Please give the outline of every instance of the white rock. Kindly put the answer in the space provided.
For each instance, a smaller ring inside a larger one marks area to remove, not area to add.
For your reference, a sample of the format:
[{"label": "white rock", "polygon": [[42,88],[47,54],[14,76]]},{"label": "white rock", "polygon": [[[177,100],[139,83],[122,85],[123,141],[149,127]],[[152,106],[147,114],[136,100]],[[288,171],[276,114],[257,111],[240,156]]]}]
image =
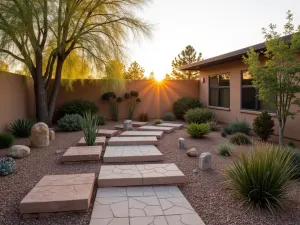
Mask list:
[{"label": "white rock", "polygon": [[193,157],[197,157],[198,155],[198,151],[194,148],[190,148],[192,149],[189,149],[186,153],[188,156]]},{"label": "white rock", "polygon": [[22,145],[15,145],[11,147],[8,151],[7,156],[15,158],[23,158],[29,155],[30,153],[30,148],[26,146]]},{"label": "white rock", "polygon": [[202,153],[199,158],[199,164],[200,170],[207,170],[211,169],[211,161],[212,161],[211,157],[211,153],[207,152],[203,153]]},{"label": "white rock", "polygon": [[48,125],[42,122],[41,122],[34,124],[31,129],[31,134],[30,139],[32,146],[37,148],[41,148],[49,146],[49,130]]},{"label": "white rock", "polygon": [[178,148],[182,150],[185,148],[185,139],[183,138],[178,138]]},{"label": "white rock", "polygon": [[123,124],[123,129],[124,131],[128,131],[132,130],[132,120],[125,120]]},{"label": "white rock", "polygon": [[51,129],[49,131],[49,140],[55,140],[55,131]]}]

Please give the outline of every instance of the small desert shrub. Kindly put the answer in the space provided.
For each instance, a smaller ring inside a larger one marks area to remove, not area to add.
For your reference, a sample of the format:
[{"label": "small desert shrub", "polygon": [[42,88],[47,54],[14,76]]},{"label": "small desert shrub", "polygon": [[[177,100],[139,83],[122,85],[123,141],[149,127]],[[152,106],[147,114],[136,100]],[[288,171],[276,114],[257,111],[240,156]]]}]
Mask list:
[{"label": "small desert shrub", "polygon": [[11,123],[10,122],[9,129],[10,133],[15,137],[26,138],[24,137],[29,137],[31,133],[31,129],[35,122],[33,120],[25,119],[18,119]]},{"label": "small desert shrub", "polygon": [[290,141],[288,144],[288,147],[295,149],[296,148],[296,144],[294,142]]},{"label": "small desert shrub", "polygon": [[229,140],[230,140],[230,143],[238,145],[246,145],[251,144],[251,142],[250,138],[246,135],[242,133],[236,133],[232,135]]},{"label": "small desert shrub", "polygon": [[160,119],[155,119],[154,122],[155,125],[163,123],[162,122],[162,120]]},{"label": "small desert shrub", "polygon": [[95,113],[98,111],[98,108],[94,102],[88,100],[84,100],[78,99],[80,100],[76,100],[68,101],[63,104],[59,107],[58,112],[59,119],[63,117],[68,114],[69,115],[74,114],[78,114],[82,116],[83,116],[85,112],[89,111],[94,114]]},{"label": "small desert shrub", "polygon": [[165,121],[175,121],[176,119],[174,113],[170,112],[166,112],[163,116],[162,119]]},{"label": "small desert shrub", "polygon": [[202,123],[206,123],[215,119],[215,115],[214,112],[208,109],[200,108],[194,108],[196,109],[192,109],[188,110],[184,116],[185,121],[189,123],[196,123],[200,124]]},{"label": "small desert shrub", "polygon": [[100,114],[96,114],[95,116],[97,120],[97,126],[101,125],[105,125],[105,119],[104,115],[99,113]]},{"label": "small desert shrub", "polygon": [[139,121],[144,122],[148,122],[149,118],[147,113],[141,113],[139,117]]},{"label": "small desert shrub", "polygon": [[213,131],[217,131],[218,130],[217,126],[217,122],[215,118],[213,119],[212,120],[207,122],[210,126],[212,132]]},{"label": "small desert shrub", "polygon": [[58,121],[58,128],[63,131],[69,132],[78,131],[82,129],[82,123],[83,119],[81,115],[77,114],[73,114],[69,115],[68,114],[66,115]]},{"label": "small desert shrub", "polygon": [[263,111],[261,114],[256,117],[253,123],[253,129],[256,135],[262,139],[263,141],[267,141],[269,138],[272,133],[273,135],[274,129],[273,130],[274,124],[274,120],[273,122],[272,118],[267,111]]},{"label": "small desert shrub", "polygon": [[221,136],[223,137],[227,137],[227,133],[223,130],[222,129]]},{"label": "small desert shrub", "polygon": [[278,146],[266,145],[256,147],[254,152],[250,155],[242,154],[240,161],[235,161],[231,167],[226,171],[228,183],[233,192],[238,196],[242,198],[244,202],[253,206],[257,206],[267,208],[272,211],[275,207],[282,206],[282,201],[287,193],[289,185],[289,181],[294,175],[294,168],[290,165],[291,156],[288,150],[282,149]]},{"label": "small desert shrub", "polygon": [[175,115],[177,119],[184,119],[184,115],[189,109],[198,108],[202,107],[202,105],[199,100],[198,98],[188,97],[183,97],[174,102],[173,106],[173,110]]},{"label": "small desert shrub", "polygon": [[228,134],[243,133],[249,135],[251,128],[250,129],[250,124],[244,119],[240,121],[239,120],[232,122],[226,127],[224,131]]},{"label": "small desert shrub", "polygon": [[228,143],[223,143],[218,146],[218,151],[220,155],[225,156],[231,156],[231,155],[234,150],[234,146],[232,144]]},{"label": "small desert shrub", "polygon": [[9,133],[3,132],[4,133],[0,133],[0,149],[3,149],[11,147],[14,141],[14,139],[13,135]]},{"label": "small desert shrub", "polygon": [[200,138],[209,133],[210,132],[210,128],[209,124],[203,124],[205,123],[199,124],[195,123],[191,123],[191,124],[187,126],[187,129],[188,135],[189,133],[192,138]]},{"label": "small desert shrub", "polygon": [[98,132],[97,124],[98,120],[98,118],[90,113],[91,112],[86,112],[83,118],[82,126],[84,134],[84,137],[87,145],[90,146],[94,146],[95,144],[96,139]]}]

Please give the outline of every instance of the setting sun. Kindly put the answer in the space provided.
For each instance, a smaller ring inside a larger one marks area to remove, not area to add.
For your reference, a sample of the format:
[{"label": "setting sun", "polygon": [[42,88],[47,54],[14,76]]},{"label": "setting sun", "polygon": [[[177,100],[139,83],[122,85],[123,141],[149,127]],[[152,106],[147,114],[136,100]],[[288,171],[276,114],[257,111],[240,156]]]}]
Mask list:
[{"label": "setting sun", "polygon": [[155,79],[157,82],[161,82],[164,78],[164,77],[159,75],[155,75]]}]

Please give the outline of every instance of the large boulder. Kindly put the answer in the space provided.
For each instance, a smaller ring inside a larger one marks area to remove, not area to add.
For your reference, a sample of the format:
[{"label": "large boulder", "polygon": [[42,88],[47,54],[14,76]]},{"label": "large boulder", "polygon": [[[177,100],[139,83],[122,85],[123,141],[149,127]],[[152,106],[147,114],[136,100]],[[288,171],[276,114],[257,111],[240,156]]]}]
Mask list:
[{"label": "large boulder", "polygon": [[7,156],[15,158],[23,158],[30,154],[30,148],[26,146],[22,145],[15,145],[11,147],[8,151]]},{"label": "large boulder", "polygon": [[197,157],[198,155],[198,151],[194,148],[192,148],[190,149],[185,153],[190,157]]},{"label": "large boulder", "polygon": [[35,124],[34,124],[31,129],[31,134],[30,139],[32,147],[41,148],[49,146],[49,129],[48,125],[42,122],[40,122]]}]

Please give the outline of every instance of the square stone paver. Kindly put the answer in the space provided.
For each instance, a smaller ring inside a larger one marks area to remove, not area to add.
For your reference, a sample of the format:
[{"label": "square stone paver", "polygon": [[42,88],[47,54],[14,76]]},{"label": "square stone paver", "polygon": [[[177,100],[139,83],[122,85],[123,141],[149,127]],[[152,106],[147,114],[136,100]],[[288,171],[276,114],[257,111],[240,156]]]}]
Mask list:
[{"label": "square stone paver", "polygon": [[102,136],[109,137],[115,136],[118,132],[119,131],[113,130],[103,129],[99,129],[98,132],[98,136]]},{"label": "square stone paver", "polygon": [[108,140],[108,145],[111,146],[121,146],[138,145],[157,145],[158,143],[158,141],[156,137],[154,136],[148,136],[144,137],[113,137]]},{"label": "square stone paver", "polygon": [[98,180],[98,187],[126,186],[149,185],[162,185],[177,184],[181,184],[185,182],[185,176],[173,162],[169,164],[149,164],[127,165],[102,165],[100,169]]},{"label": "square stone paver", "polygon": [[170,127],[156,126],[141,126],[143,127],[139,127],[138,130],[145,131],[164,131],[165,133],[169,133],[173,132],[175,128],[174,127]]},{"label": "square stone paver", "polygon": [[23,199],[20,204],[20,213],[24,214],[37,213],[45,213],[60,212],[69,211],[88,210],[89,208],[95,180],[95,173],[90,173],[88,174],[57,175],[52,175],[44,176],[35,186]]},{"label": "square stone paver", "polygon": [[120,136],[129,137],[137,137],[150,136],[154,136],[159,139],[161,139],[163,135],[164,131],[126,131],[122,133],[121,132]]},{"label": "square stone paver", "polygon": [[109,188],[98,188],[93,210],[91,218],[90,225],[100,225],[104,224],[123,225],[205,225],[204,223],[187,200],[176,186],[147,186],[145,187]]},{"label": "square stone paver", "polygon": [[103,159],[104,162],[142,162],[157,161],[161,161],[164,159],[163,155],[155,146],[151,145],[142,145],[138,146],[107,146],[106,149]]},{"label": "square stone paver", "polygon": [[[106,137],[96,137],[96,140],[95,145],[97,146],[102,145],[100,146],[105,146],[106,141]],[[77,145],[80,146],[87,146],[86,143],[85,139],[83,136],[78,143]]]},{"label": "square stone paver", "polygon": [[89,161],[99,161],[101,156],[102,148],[102,146],[79,146],[77,147],[71,147],[63,154],[62,158],[62,162],[70,162]]},{"label": "square stone paver", "polygon": [[168,127],[173,127],[178,130],[182,128],[183,128],[183,124],[169,123],[160,123],[162,124],[158,124],[157,126]]}]

